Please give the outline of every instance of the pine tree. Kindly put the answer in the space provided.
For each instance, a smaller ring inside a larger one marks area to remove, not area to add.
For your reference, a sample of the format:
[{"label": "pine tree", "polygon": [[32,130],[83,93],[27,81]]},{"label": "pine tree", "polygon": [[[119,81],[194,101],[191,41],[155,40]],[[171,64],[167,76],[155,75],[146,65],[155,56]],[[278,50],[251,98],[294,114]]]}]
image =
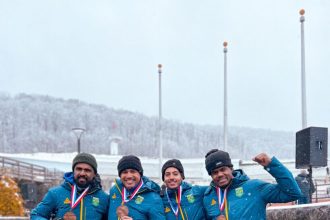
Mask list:
[{"label": "pine tree", "polygon": [[5,176],[1,176],[0,179],[0,216],[24,216],[24,209],[22,196],[21,196],[19,187],[15,181],[9,177]]}]

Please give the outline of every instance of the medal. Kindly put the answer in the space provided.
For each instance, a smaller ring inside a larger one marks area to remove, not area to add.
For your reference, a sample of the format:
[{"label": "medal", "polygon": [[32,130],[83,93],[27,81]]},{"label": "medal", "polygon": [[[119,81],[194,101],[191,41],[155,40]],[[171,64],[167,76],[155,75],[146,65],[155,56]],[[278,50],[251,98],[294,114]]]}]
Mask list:
[{"label": "medal", "polygon": [[123,216],[128,216],[128,207],[123,205],[122,205],[118,207],[116,211],[117,216],[120,218],[125,217]]},{"label": "medal", "polygon": [[76,217],[74,213],[72,212],[69,212],[65,213],[65,215],[63,217],[64,220],[76,220]]},{"label": "medal", "polygon": [[217,220],[226,220],[226,217],[223,215],[221,215],[217,217]]}]

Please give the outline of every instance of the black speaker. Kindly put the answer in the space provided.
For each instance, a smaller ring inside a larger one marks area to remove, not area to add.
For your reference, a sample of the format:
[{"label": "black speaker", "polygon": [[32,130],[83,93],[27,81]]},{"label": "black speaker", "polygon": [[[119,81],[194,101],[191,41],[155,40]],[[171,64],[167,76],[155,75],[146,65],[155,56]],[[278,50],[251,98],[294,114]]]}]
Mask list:
[{"label": "black speaker", "polygon": [[306,169],[310,167],[327,167],[328,138],[328,128],[316,127],[310,127],[296,132],[296,169]]}]

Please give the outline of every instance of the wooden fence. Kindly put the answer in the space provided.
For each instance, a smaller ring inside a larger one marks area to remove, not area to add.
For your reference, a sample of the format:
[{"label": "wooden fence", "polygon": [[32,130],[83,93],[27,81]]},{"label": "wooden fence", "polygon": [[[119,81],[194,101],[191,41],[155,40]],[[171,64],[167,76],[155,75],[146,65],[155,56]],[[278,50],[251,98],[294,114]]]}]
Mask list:
[{"label": "wooden fence", "polygon": [[63,174],[64,173],[56,170],[52,171],[51,171],[44,167],[24,162],[6,157],[4,157],[0,156],[0,176],[5,175],[15,179],[24,180],[49,184],[54,183],[52,182],[57,181],[62,178]]}]

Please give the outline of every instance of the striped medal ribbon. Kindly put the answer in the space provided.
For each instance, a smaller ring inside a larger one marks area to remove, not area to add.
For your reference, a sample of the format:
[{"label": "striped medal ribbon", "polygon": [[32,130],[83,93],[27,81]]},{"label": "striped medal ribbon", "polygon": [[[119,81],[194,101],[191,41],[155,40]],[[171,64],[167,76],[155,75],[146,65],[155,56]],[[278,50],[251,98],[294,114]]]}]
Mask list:
[{"label": "striped medal ribbon", "polygon": [[78,198],[76,198],[77,196],[77,187],[75,183],[72,187],[71,194],[71,209],[74,209],[81,201],[85,195],[86,195],[89,188],[88,186]]},{"label": "striped medal ribbon", "polygon": [[218,200],[220,212],[223,212],[225,208],[225,205],[227,201],[226,200],[227,191],[228,187],[224,190],[221,190],[220,187],[218,187],[216,188]]},{"label": "striped medal ribbon", "polygon": [[127,189],[124,187],[123,187],[121,192],[122,196],[122,203],[124,203],[128,202],[133,199],[139,190],[143,185],[143,181],[142,178],[139,184],[133,192],[129,197],[128,199],[127,196],[128,198],[127,193]]},{"label": "striped medal ribbon", "polygon": [[178,216],[179,211],[181,204],[182,188],[181,184],[178,188],[176,195],[176,201],[177,205],[175,205],[172,203],[168,194],[167,187],[166,189],[166,193],[168,201],[172,210],[176,217]]}]

